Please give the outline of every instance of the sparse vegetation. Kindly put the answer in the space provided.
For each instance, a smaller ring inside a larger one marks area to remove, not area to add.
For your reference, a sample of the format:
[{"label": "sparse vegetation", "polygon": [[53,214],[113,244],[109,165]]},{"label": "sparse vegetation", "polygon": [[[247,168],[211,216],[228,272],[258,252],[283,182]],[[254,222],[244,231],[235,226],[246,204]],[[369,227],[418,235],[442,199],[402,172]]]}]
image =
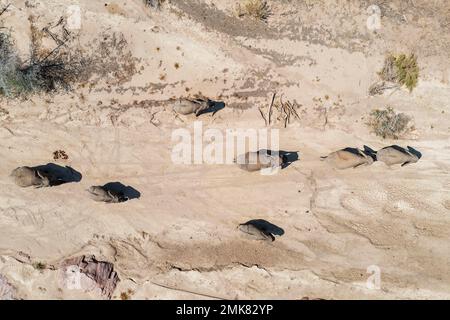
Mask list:
[{"label": "sparse vegetation", "polygon": [[400,86],[397,84],[389,84],[384,81],[380,82],[379,82],[372,84],[369,88],[369,95],[373,96],[376,95],[381,95],[384,91],[390,89],[397,88]]},{"label": "sparse vegetation", "polygon": [[[296,101],[291,102],[289,101],[284,102],[281,95],[277,101],[276,98],[276,93],[274,93],[270,104],[265,115],[263,109],[264,108],[259,107],[260,114],[264,121],[266,126],[270,126],[276,123],[282,123],[285,128],[291,123],[291,120],[300,120],[297,110],[299,106]],[[276,111],[275,118],[272,117],[275,109]]]},{"label": "sparse vegetation", "polygon": [[239,3],[236,8],[236,13],[238,17],[242,17],[247,16],[259,20],[263,21],[267,21],[267,20],[270,15],[270,9],[266,1],[262,0],[246,0],[241,3],[243,4]]},{"label": "sparse vegetation", "polygon": [[132,295],[134,294],[134,291],[130,289],[128,289],[127,292],[122,292],[120,295],[121,300],[130,300]]},{"label": "sparse vegetation", "polygon": [[[0,32],[0,95],[14,98],[31,94],[54,92],[60,90],[69,90],[76,84],[83,87],[89,82],[90,89],[100,81],[104,81],[110,84],[121,84],[129,80],[137,72],[136,65],[138,60],[132,56],[131,52],[127,48],[127,42],[122,33],[102,34],[100,39],[91,44],[98,48],[88,56],[82,49],[75,45],[76,38],[70,34],[64,26],[65,22],[63,18],[54,26],[46,27],[42,29],[37,27],[35,18],[30,16],[31,30],[30,57],[24,62],[20,58],[13,40],[9,33],[5,31]],[[50,48],[42,46],[44,36],[49,40],[53,39],[56,43],[56,47]],[[61,28],[60,35],[51,30],[57,27]]]},{"label": "sparse vegetation", "polygon": [[412,54],[408,57],[404,54],[400,54],[402,55],[397,56],[395,62],[396,69],[397,73],[397,80],[400,84],[405,85],[411,92],[415,86],[416,87],[418,80],[419,73],[419,69],[417,64],[417,60],[414,54]]},{"label": "sparse vegetation", "polygon": [[383,68],[379,73],[380,76],[383,81],[393,82],[406,86],[409,90],[411,92],[418,82],[419,70],[417,63],[417,57],[413,54],[408,56],[405,54],[400,54],[396,56],[389,54],[385,60]]},{"label": "sparse vegetation", "polygon": [[370,119],[367,125],[372,128],[372,129],[375,134],[384,138],[398,139],[398,138],[407,133],[413,129],[411,122],[412,118],[404,113],[396,113],[391,106],[386,108],[387,109],[381,110],[377,109],[372,111],[370,114]]},{"label": "sparse vegetation", "polygon": [[34,264],[33,262],[33,267],[37,270],[44,270],[46,268],[46,264],[41,262],[35,262]]},{"label": "sparse vegetation", "polygon": [[129,300],[130,298],[128,294],[126,293],[128,292],[122,292],[120,295],[121,300]]},{"label": "sparse vegetation", "polygon": [[9,33],[1,32],[0,35],[0,94],[11,97],[19,96],[32,93],[41,92],[49,92],[57,90],[59,88],[68,89],[73,82],[77,81],[81,75],[84,69],[84,59],[80,56],[74,57],[65,47],[63,42],[50,52],[42,50],[37,41],[32,41],[30,50],[31,54],[30,58],[25,62],[21,61],[16,50],[14,42]]},{"label": "sparse vegetation", "polygon": [[166,0],[144,0],[144,3],[148,6],[155,8],[160,8],[161,6]]}]

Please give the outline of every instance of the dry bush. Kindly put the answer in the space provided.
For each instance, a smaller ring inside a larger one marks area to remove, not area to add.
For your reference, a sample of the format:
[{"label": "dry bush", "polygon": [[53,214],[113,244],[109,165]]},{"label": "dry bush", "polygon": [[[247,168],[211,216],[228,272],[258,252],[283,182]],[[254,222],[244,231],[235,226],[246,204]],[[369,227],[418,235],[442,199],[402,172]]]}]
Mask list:
[{"label": "dry bush", "polygon": [[148,6],[155,8],[160,8],[161,6],[166,0],[144,0],[144,3]]},{"label": "dry bush", "polygon": [[133,76],[137,71],[137,64],[139,60],[134,57],[128,46],[128,42],[122,33],[109,33],[105,32],[100,35],[98,39],[88,45],[92,48],[96,48],[89,54],[89,79],[85,77],[85,81],[89,80],[90,86],[94,85],[100,82],[104,82],[110,85],[120,85],[131,80]]},{"label": "dry bush", "polygon": [[397,77],[397,73],[395,69],[395,64],[396,58],[392,55],[388,55],[385,60],[384,62],[383,69],[378,73],[381,79],[385,81],[394,82],[396,82]]},{"label": "dry bush", "polygon": [[16,85],[20,83],[21,74],[17,71],[19,64],[19,59],[14,49],[14,45],[9,33],[5,33],[1,32],[0,35],[0,94],[5,95],[10,95],[14,89]]},{"label": "dry bush", "polygon": [[270,9],[266,1],[262,0],[245,0],[243,4],[238,4],[236,9],[236,13],[238,17],[248,16],[261,21],[266,21],[270,15]]},{"label": "dry bush", "polygon": [[375,95],[379,95],[383,94],[384,91],[389,89],[398,88],[398,84],[389,84],[384,81],[380,82],[379,82],[372,84],[369,88],[369,95],[373,96]]},{"label": "dry bush", "polygon": [[130,289],[128,289],[127,292],[121,292],[120,296],[121,300],[130,300],[132,295],[134,294],[134,291]]},{"label": "dry bush", "polygon": [[373,132],[378,136],[385,138],[398,139],[403,135],[414,129],[411,123],[412,119],[411,117],[403,113],[397,113],[390,107],[385,108],[387,109],[381,110],[377,109],[372,111],[370,114],[370,119],[367,125],[372,128]]},{"label": "dry bush", "polygon": [[46,268],[46,264],[41,262],[35,262],[34,264],[33,262],[33,267],[37,270],[41,270],[41,271],[45,269]]},{"label": "dry bush", "polygon": [[60,88],[67,89],[84,74],[87,61],[78,52],[69,50],[63,42],[51,51],[42,49],[36,37],[32,37],[32,41],[30,45],[30,58],[26,61],[22,61],[19,57],[15,44],[8,32],[0,32],[0,94],[7,96],[20,96],[32,93],[41,92],[48,92],[55,91]]}]

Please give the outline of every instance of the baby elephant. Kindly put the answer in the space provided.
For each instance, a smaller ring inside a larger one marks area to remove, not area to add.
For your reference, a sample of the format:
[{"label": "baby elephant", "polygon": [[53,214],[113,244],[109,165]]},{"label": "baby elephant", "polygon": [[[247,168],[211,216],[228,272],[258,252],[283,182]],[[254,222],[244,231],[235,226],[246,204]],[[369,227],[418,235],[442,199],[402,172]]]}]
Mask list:
[{"label": "baby elephant", "polygon": [[108,188],[104,186],[91,186],[87,191],[89,192],[90,196],[90,198],[97,202],[116,203],[127,201],[129,199],[122,193],[124,192],[119,192],[111,190]]},{"label": "baby elephant", "polygon": [[376,156],[377,160],[383,162],[389,166],[397,164],[401,164],[402,167],[408,164],[415,163],[422,157],[421,153],[411,147],[407,146],[407,150],[397,145],[392,145],[381,149],[377,151]]},{"label": "baby elephant", "polygon": [[215,104],[211,100],[197,99],[192,100],[188,99],[180,99],[175,102],[173,109],[176,113],[184,115],[195,113],[196,116],[199,116],[202,111],[206,110]]},{"label": "baby elephant", "polygon": [[348,147],[343,149],[333,152],[326,156],[321,157],[321,161],[326,161],[330,164],[337,169],[355,168],[362,165],[371,165],[374,161],[374,155],[366,149],[363,151],[357,148],[350,148]]},{"label": "baby elephant", "polygon": [[272,151],[268,150],[260,150],[256,152],[248,152],[244,154],[238,156],[235,161],[241,169],[251,172],[256,171],[263,169],[270,168],[276,168],[280,167],[286,163],[287,163],[287,157],[284,155],[271,155]]},{"label": "baby elephant", "polygon": [[43,187],[47,187],[51,186],[52,177],[49,173],[30,167],[26,166],[22,166],[17,168],[13,170],[10,176],[13,177],[14,181],[18,186],[23,187],[35,186],[37,188]]}]

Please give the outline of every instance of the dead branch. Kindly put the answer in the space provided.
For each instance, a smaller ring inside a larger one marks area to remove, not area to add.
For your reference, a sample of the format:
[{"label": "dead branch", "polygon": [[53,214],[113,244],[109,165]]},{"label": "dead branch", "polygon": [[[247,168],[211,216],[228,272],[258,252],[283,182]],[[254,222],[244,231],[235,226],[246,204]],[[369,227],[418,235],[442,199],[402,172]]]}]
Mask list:
[{"label": "dead branch", "polygon": [[[65,23],[64,25],[65,20],[62,16],[57,24],[53,26],[49,25],[49,26],[43,28],[42,31],[43,31],[49,35],[55,42],[58,46],[64,45],[69,40],[70,36],[70,32],[65,28]],[[61,35],[58,34],[52,31],[50,31],[61,25],[62,30]]]},{"label": "dead branch", "polygon": [[69,41],[67,40],[65,41],[56,47],[46,56],[37,63],[34,64],[39,64],[44,62],[52,55],[56,52]]},{"label": "dead branch", "polygon": [[296,102],[292,103],[289,101],[283,102],[283,95],[281,95],[275,104],[276,93],[274,93],[272,97],[271,103],[266,113],[263,112],[264,108],[258,107],[259,111],[261,115],[265,122],[265,126],[272,126],[272,117],[275,107],[276,117],[275,122],[278,121],[284,123],[284,127],[287,128],[287,125],[292,123],[294,117],[295,118],[300,121],[300,117],[295,109],[298,106]]},{"label": "dead branch", "polygon": [[276,94],[276,91],[273,95],[272,99],[268,112],[268,120],[269,126],[271,125],[271,121],[272,109],[274,102]]},{"label": "dead branch", "polygon": [[4,12],[8,11],[7,10],[11,5],[12,4],[8,4],[5,8],[4,7],[0,13],[0,17]]},{"label": "dead branch", "polygon": [[6,7],[2,9],[1,13],[0,11],[0,17],[5,11],[6,13],[6,11],[10,6],[12,4],[8,3],[10,4],[6,5]]},{"label": "dead branch", "polygon": [[291,109],[293,113],[300,122],[300,118],[296,110],[295,111],[295,107],[297,104],[296,102],[294,107],[294,105],[293,105],[288,101],[287,103],[289,104],[290,108]]},{"label": "dead branch", "polygon": [[265,122],[265,126],[269,125],[267,124],[267,120],[263,113],[262,109],[259,107],[258,106],[258,110],[259,110],[261,115]]},{"label": "dead branch", "polygon": [[387,83],[384,81],[380,81],[382,82],[378,82],[374,83],[369,87],[368,92],[370,96],[379,95],[383,94],[385,90],[394,89],[400,88],[399,87],[399,85],[394,83]]},{"label": "dead branch", "polygon": [[283,102],[282,100],[282,96],[281,94],[280,99],[281,115],[284,120],[284,127],[286,128],[289,121],[290,116],[289,115],[289,110],[287,110],[286,106]]}]

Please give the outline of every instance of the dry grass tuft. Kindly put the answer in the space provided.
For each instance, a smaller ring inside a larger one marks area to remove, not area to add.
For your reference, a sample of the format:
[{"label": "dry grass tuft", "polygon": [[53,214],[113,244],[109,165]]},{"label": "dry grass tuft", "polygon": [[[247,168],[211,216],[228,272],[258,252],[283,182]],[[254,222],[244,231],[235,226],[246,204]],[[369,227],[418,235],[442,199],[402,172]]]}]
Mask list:
[{"label": "dry grass tuft", "polygon": [[270,14],[270,9],[266,1],[262,0],[245,0],[243,4],[238,4],[236,9],[236,13],[238,17],[242,17],[247,16],[259,20],[266,22]]},{"label": "dry grass tuft", "polygon": [[40,270],[41,271],[45,269],[46,268],[46,264],[45,264],[41,262],[35,262],[34,264],[33,262],[33,266],[36,270]]},{"label": "dry grass tuft", "polygon": [[148,6],[155,8],[160,8],[161,6],[166,0],[144,0],[144,3]]}]

